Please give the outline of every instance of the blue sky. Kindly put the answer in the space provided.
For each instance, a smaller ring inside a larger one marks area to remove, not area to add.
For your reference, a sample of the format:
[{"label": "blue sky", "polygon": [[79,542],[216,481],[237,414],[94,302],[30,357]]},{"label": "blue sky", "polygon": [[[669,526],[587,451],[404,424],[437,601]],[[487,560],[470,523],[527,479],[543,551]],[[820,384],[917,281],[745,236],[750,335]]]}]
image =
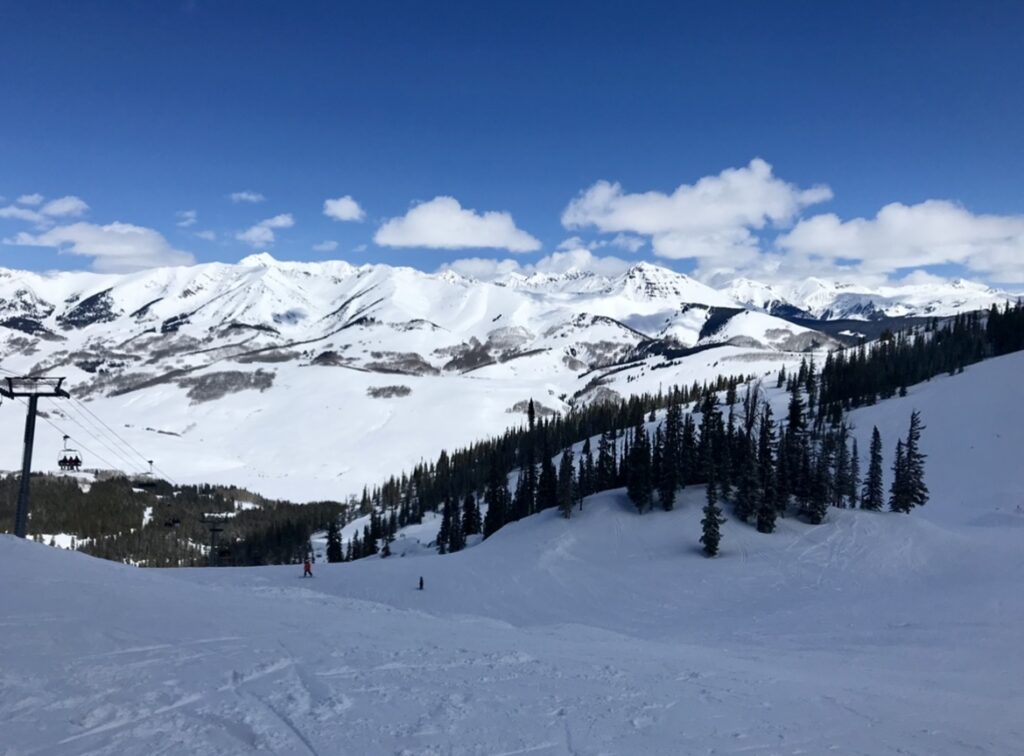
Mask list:
[{"label": "blue sky", "polygon": [[[428,269],[476,257],[467,269],[484,276],[494,260],[514,259],[513,267],[555,269],[572,264],[608,269],[645,258],[713,280],[746,273],[767,278],[827,274],[874,280],[961,274],[992,282],[1024,282],[1024,7],[1020,3],[868,2],[703,3],[379,2],[365,4],[258,2],[0,2],[0,266],[33,269],[119,269],[185,261],[235,260],[264,247],[280,258],[406,264]],[[346,197],[358,205],[339,220],[324,215],[324,201]],[[240,191],[263,195],[261,202],[231,201]]]}]

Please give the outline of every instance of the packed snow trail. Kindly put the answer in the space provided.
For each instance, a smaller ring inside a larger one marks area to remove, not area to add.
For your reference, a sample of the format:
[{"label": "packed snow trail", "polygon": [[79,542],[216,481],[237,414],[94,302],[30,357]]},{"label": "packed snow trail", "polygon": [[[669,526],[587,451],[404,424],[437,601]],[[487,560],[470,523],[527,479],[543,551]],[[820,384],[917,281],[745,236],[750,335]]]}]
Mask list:
[{"label": "packed snow trail", "polygon": [[620,490],[593,496],[570,522],[549,511],[507,527],[481,545],[441,558],[399,539],[392,558],[314,567],[316,580],[302,580],[302,565],[243,569],[139,570],[7,537],[0,538],[0,754],[418,754],[905,754],[1018,753],[1024,738],[1024,591],[1024,516],[1018,495],[1024,483],[1017,456],[1024,440],[1024,406],[1014,378],[1024,370],[1024,355],[992,361],[912,389],[908,396],[853,413],[863,452],[873,423],[883,431],[887,462],[913,407],[923,410],[931,503],[909,516],[832,509],[826,525],[813,527],[785,518],[772,536],[731,520],[724,525],[721,557],[705,560],[697,546],[703,489],[686,489],[675,511],[637,515]]}]

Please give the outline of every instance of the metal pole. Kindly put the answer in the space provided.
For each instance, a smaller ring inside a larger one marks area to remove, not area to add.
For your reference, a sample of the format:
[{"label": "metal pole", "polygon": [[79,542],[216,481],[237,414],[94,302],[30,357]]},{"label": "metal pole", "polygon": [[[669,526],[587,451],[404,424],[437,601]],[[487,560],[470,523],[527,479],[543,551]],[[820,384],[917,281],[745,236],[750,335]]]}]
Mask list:
[{"label": "metal pole", "polygon": [[34,438],[36,413],[38,400],[37,395],[30,395],[28,399],[28,411],[25,428],[23,460],[21,478],[15,518],[15,536],[22,538],[27,537],[28,523],[28,515],[30,500],[30,472]]}]

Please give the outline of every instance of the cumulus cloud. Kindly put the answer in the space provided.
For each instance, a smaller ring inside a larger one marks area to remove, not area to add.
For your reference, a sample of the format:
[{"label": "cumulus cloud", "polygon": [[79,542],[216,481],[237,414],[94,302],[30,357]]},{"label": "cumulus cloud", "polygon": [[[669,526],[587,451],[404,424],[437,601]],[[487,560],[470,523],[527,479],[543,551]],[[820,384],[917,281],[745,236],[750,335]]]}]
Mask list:
[{"label": "cumulus cloud", "polygon": [[92,257],[94,269],[101,272],[121,272],[167,265],[188,265],[195,261],[190,253],[176,249],[158,232],[152,229],[125,223],[116,222],[102,226],[84,222],[78,222],[70,225],[56,227],[39,234],[19,233],[13,238],[3,240],[5,244],[56,248],[63,253]]},{"label": "cumulus cloud", "polygon": [[512,273],[516,273],[527,276],[534,273],[561,274],[577,271],[612,277],[624,273],[630,266],[630,262],[613,256],[597,256],[587,249],[578,247],[556,251],[531,264],[523,264],[512,258],[500,259],[475,257],[455,260],[442,266],[441,270],[452,270],[462,275],[484,281],[492,281]]},{"label": "cumulus cloud", "polygon": [[193,210],[187,210],[176,212],[177,221],[176,226],[183,228],[187,228],[196,224],[198,215],[196,210],[192,209]]},{"label": "cumulus cloud", "polygon": [[0,218],[21,220],[33,223],[41,228],[45,228],[55,223],[57,218],[78,217],[84,214],[89,210],[89,206],[83,200],[76,196],[70,195],[49,201],[37,209],[30,209],[42,204],[44,198],[38,194],[20,196],[18,201],[21,205],[11,205],[0,208]]},{"label": "cumulus cloud", "polygon": [[362,221],[365,216],[365,212],[355,200],[349,194],[335,199],[328,199],[324,201],[323,208],[323,214],[335,220],[342,221]]},{"label": "cumulus cloud", "polygon": [[599,181],[572,200],[562,214],[562,224],[569,229],[597,228],[600,232],[634,234],[650,237],[655,255],[675,259],[704,259],[715,258],[750,259],[758,251],[758,240],[752,231],[789,224],[804,207],[830,199],[833,193],[826,185],[803,189],[774,177],[770,164],[760,159],[753,159],[746,167],[726,169],[717,175],[702,178],[692,185],[683,184],[670,194],[653,191],[627,194],[618,183]]},{"label": "cumulus cloud", "polygon": [[312,246],[312,250],[319,252],[331,252],[336,250],[339,242],[331,240],[325,240]]},{"label": "cumulus cloud", "polygon": [[439,196],[429,201],[415,205],[403,216],[390,219],[379,228],[373,239],[378,245],[392,247],[420,247],[446,249],[486,248],[507,250],[511,252],[527,252],[539,250],[541,242],[516,226],[512,217],[508,212],[492,211],[478,213],[474,210],[462,207],[454,197]]},{"label": "cumulus cloud", "polygon": [[260,193],[246,190],[246,191],[235,192],[228,195],[230,200],[235,203],[260,203],[266,200],[265,196]]},{"label": "cumulus cloud", "polygon": [[269,246],[275,242],[275,230],[294,226],[294,220],[291,214],[286,213],[265,219],[244,231],[235,235],[237,239],[247,243],[254,247]]},{"label": "cumulus cloud", "polygon": [[832,264],[838,262],[866,274],[887,274],[906,269],[951,264],[962,265],[972,272],[985,275],[1006,283],[1024,283],[1024,216],[977,215],[955,203],[943,200],[928,200],[915,205],[893,203],[885,206],[872,218],[857,218],[844,221],[834,214],[822,214],[801,221],[775,242],[791,258],[817,260]]}]

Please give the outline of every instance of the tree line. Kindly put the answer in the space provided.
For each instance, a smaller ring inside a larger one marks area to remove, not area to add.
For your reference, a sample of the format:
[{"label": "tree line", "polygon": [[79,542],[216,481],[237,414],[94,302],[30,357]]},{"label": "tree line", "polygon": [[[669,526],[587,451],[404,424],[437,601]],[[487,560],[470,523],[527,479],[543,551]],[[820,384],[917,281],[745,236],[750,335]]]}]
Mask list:
[{"label": "tree line", "polygon": [[[733,415],[737,387],[753,378],[721,376],[711,383],[682,386],[573,409],[564,416],[538,418],[531,400],[526,425],[451,453],[443,450],[434,463],[421,463],[411,471],[363,492],[356,513],[374,513],[358,541],[340,552],[343,560],[375,554],[386,548],[399,528],[421,522],[425,512],[442,512],[442,525],[437,544],[439,551],[459,551],[472,533],[462,532],[452,523],[465,521],[465,500],[480,498],[487,504],[480,531],[485,539],[505,525],[555,505],[568,515],[586,495],[624,485],[639,509],[674,504],[672,492],[689,484],[715,482],[708,495],[727,500],[735,493],[740,518],[770,533],[775,519],[791,510],[809,522],[821,521],[830,506],[854,506],[865,497],[854,494],[861,457],[852,447],[845,412],[906,392],[907,387],[944,373],[953,374],[980,360],[1024,349],[1024,306],[1020,301],[984,312],[964,313],[900,333],[885,332],[878,342],[829,352],[820,368],[806,358],[792,374],[780,370],[776,385],[789,390],[790,402],[784,422],[775,423],[763,401],[756,412],[745,404],[741,423]],[[666,410],[666,419],[651,434],[637,434],[637,428],[657,410]],[[711,400],[724,391],[729,418],[723,423]],[[894,468],[904,469],[899,457],[917,449],[909,438],[898,445]],[[905,502],[921,499],[919,493],[899,496],[896,511],[906,511]],[[921,482],[915,457],[910,464],[911,490]],[[871,496],[870,509],[880,509],[879,496]],[[893,473],[903,491],[907,475]],[[517,470],[511,492],[507,479]],[[699,405],[684,416],[685,405]],[[701,428],[694,425],[694,415],[701,417]]]}]

